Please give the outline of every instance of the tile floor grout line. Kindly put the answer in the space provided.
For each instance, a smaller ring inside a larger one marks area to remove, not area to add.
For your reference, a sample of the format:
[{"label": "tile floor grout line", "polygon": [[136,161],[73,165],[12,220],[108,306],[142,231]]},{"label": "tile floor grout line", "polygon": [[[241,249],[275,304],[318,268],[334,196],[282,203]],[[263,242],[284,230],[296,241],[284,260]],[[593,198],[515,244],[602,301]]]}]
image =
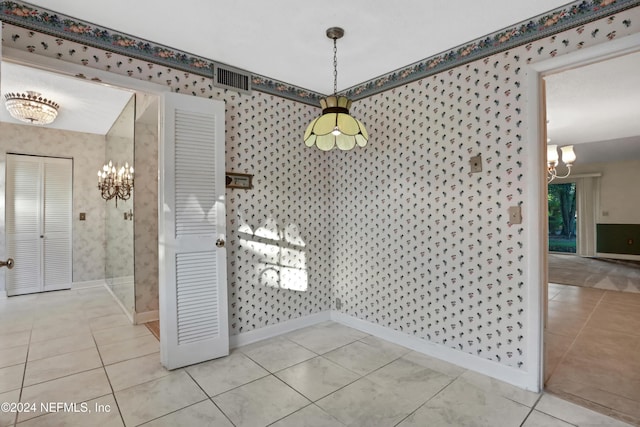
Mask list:
[{"label": "tile floor grout line", "polygon": [[91,334],[94,341],[94,345],[96,346],[96,350],[98,353],[102,366],[102,368],[108,383],[111,390],[111,394],[118,410],[123,426],[126,426],[126,424],[121,410],[119,406],[119,403],[115,396],[115,392],[112,384],[106,369],[106,367],[98,346],[92,331],[91,330]]},{"label": "tile floor grout line", "polygon": [[398,423],[394,424],[394,427],[398,426],[408,418],[415,413],[424,406],[441,393],[452,384],[455,382],[458,377],[454,378],[452,378],[450,382],[445,385],[439,390],[414,410],[401,419]]},{"label": "tile floor grout line", "polygon": [[587,324],[593,315],[593,314],[604,298],[607,291],[605,289],[593,308],[590,312],[587,318],[582,325],[580,329],[567,348],[556,365],[551,372],[547,380],[548,383],[559,366],[560,366],[576,342],[578,338],[585,328]]},{"label": "tile floor grout line", "polygon": [[[193,376],[189,373],[187,369],[184,369],[184,371],[191,379],[202,391],[207,398],[204,400],[208,400],[211,401],[214,405],[227,419],[231,424],[231,425],[235,427],[235,424],[223,410],[217,405],[213,399],[213,397],[208,395],[208,393],[204,389]],[[201,402],[197,402],[195,403],[186,407],[188,407]],[[182,408],[178,410],[185,409],[183,408]],[[168,415],[167,413],[165,416]],[[173,411],[176,412],[178,411]]]}]

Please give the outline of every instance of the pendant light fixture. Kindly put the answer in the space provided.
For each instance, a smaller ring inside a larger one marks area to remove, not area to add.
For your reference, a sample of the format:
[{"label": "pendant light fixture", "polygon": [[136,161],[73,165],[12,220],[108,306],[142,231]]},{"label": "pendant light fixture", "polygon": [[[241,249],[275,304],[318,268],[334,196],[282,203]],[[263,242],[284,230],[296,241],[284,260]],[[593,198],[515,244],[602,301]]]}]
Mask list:
[{"label": "pendant light fixture", "polygon": [[352,103],[346,96],[337,96],[337,39],[343,38],[344,30],[338,27],[333,27],[326,30],[327,37],[333,40],[334,48],[334,91],[333,95],[320,100],[322,115],[311,122],[305,131],[304,138],[305,145],[309,147],[315,146],[323,151],[327,151],[337,147],[342,150],[350,150],[356,146],[364,147],[368,140],[368,135],[363,124],[349,114],[349,109]]}]

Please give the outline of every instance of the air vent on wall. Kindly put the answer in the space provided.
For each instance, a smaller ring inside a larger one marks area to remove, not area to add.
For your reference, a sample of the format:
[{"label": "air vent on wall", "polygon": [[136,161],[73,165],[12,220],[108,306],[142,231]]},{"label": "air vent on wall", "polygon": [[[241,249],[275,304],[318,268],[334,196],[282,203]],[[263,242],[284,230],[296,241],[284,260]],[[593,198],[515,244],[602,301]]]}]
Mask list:
[{"label": "air vent on wall", "polygon": [[214,86],[222,88],[229,89],[248,94],[251,93],[251,77],[250,73],[238,70],[225,66],[214,65]]}]

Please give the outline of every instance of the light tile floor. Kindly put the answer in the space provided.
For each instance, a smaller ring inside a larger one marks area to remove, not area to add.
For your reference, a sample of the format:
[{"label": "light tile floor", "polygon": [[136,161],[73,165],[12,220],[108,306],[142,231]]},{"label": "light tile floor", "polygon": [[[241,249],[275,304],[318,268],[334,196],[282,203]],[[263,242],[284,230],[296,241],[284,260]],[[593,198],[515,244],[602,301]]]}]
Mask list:
[{"label": "light tile floor", "polygon": [[563,285],[549,284],[548,320],[546,337],[547,365],[545,371],[546,389],[574,402],[640,425],[640,294]]},{"label": "light tile floor", "polygon": [[[523,390],[376,338],[337,323],[328,322],[234,350],[228,357],[169,372],[159,364],[159,345],[144,326],[127,325],[119,307],[103,289],[87,289],[0,299],[0,402],[38,403],[36,411],[0,414],[0,426],[188,426],[240,427],[245,426],[304,427],[379,426],[526,426],[622,426],[626,424],[547,394],[541,395]],[[39,402],[78,403],[77,412],[40,412]]]}]

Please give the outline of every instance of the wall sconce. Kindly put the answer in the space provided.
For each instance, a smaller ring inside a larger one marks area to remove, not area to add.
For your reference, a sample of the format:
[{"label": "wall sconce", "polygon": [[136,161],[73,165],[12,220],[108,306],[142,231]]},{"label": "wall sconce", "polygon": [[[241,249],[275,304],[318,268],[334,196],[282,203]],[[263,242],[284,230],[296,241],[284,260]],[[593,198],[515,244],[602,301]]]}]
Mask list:
[{"label": "wall sconce", "polygon": [[573,149],[573,145],[569,145],[560,147],[562,154],[562,162],[566,165],[568,172],[563,176],[558,176],[556,168],[559,162],[558,149],[558,145],[547,145],[547,173],[548,171],[547,182],[549,183],[557,178],[567,178],[571,173],[571,168],[576,159],[575,153]]},{"label": "wall sconce", "polygon": [[104,165],[101,171],[98,171],[98,189],[100,190],[102,198],[107,201],[115,198],[116,208],[118,199],[125,201],[130,198],[134,183],[133,175],[135,170],[126,163],[125,166],[119,168],[110,161]]}]

